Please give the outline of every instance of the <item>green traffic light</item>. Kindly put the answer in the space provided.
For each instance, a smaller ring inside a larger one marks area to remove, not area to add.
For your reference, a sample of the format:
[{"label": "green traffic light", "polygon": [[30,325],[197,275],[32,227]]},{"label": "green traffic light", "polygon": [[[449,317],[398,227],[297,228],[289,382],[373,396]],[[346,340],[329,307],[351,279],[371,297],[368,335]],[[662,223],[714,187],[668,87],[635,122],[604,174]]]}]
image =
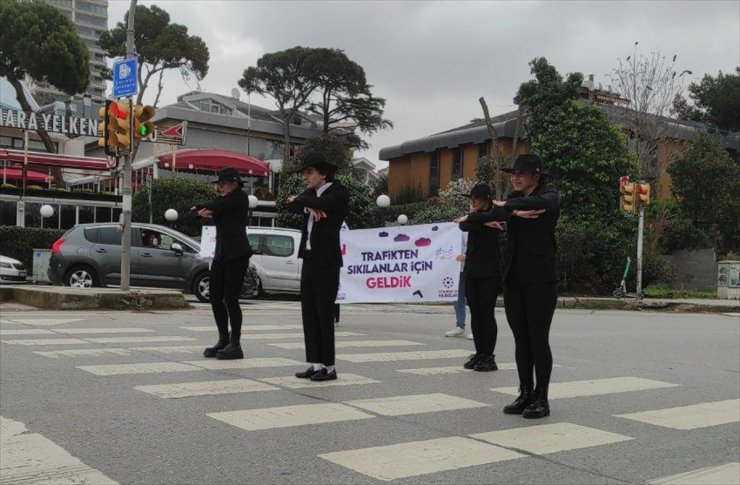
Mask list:
[{"label": "green traffic light", "polygon": [[146,137],[149,133],[149,129],[147,125],[146,124],[142,124],[139,129],[139,133],[142,137]]}]

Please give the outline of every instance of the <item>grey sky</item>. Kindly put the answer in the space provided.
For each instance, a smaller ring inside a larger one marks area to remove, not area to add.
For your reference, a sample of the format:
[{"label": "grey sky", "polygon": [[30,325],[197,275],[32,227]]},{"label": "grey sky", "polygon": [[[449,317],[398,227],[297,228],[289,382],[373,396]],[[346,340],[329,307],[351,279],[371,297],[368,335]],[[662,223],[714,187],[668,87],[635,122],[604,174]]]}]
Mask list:
[{"label": "grey sky", "polygon": [[[200,84],[201,90],[228,95],[244,71],[264,54],[297,46],[339,48],[364,68],[369,82],[375,86],[374,93],[387,99],[386,117],[394,122],[395,129],[378,133],[370,139],[371,149],[361,154],[383,168],[376,155],[381,148],[442,131],[483,116],[477,98],[484,96],[493,115],[515,109],[512,99],[519,85],[530,78],[528,61],[544,55],[563,75],[574,71],[595,75],[595,82],[607,87],[618,60],[633,53],[635,40],[641,53],[659,51],[669,57],[678,54],[677,68],[694,71],[689,81],[700,79],[704,73],[732,72],[740,62],[740,1],[571,1],[524,2],[520,1],[439,2],[355,1],[151,1],[139,0],[140,5],[156,4],[170,14],[172,22],[186,25],[190,34],[202,37],[210,49],[210,72]],[[159,105],[173,103],[178,95],[198,87],[193,80],[186,86],[175,71],[165,76],[165,89]],[[109,1],[109,28],[121,20],[130,3],[126,0]],[[252,103],[273,108],[273,100],[253,97]],[[155,94],[152,87],[144,101],[152,102]]]}]

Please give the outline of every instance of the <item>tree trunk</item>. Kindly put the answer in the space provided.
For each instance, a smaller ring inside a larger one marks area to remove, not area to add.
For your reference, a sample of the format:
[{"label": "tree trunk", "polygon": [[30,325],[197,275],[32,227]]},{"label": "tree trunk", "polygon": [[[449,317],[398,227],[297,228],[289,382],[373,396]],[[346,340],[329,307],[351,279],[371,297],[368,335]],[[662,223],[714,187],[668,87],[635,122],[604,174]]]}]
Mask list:
[{"label": "tree trunk", "polygon": [[287,116],[283,119],[284,137],[283,160],[283,171],[290,163],[290,125],[291,117]]},{"label": "tree trunk", "polygon": [[491,154],[494,171],[494,185],[496,194],[502,194],[503,187],[498,146],[498,137],[490,118],[488,108],[484,98],[482,96],[479,100],[482,107],[486,124],[491,137]]},{"label": "tree trunk", "polygon": [[[16,97],[23,111],[29,113],[33,113],[31,107],[26,98],[19,80],[10,72],[7,73],[7,78],[16,91]],[[48,133],[42,123],[38,123],[36,132],[43,142],[48,153],[56,153],[54,145]],[[61,167],[52,166],[51,171],[55,181],[58,183],[63,183]]]}]

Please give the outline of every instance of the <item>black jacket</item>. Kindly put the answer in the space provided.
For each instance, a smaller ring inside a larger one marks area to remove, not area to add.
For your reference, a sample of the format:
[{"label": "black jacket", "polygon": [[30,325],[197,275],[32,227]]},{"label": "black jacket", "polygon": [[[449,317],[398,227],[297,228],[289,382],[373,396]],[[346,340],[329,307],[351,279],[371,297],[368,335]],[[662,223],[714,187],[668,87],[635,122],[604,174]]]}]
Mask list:
[{"label": "black jacket", "polygon": [[241,190],[237,189],[223,197],[220,196],[211,201],[195,207],[198,209],[206,208],[213,211],[213,218],[217,229],[214,261],[226,261],[245,256],[251,257],[252,251],[248,239],[246,229],[248,223],[249,209],[249,202],[247,194]]},{"label": "black jacket", "polygon": [[469,233],[465,252],[466,256],[463,271],[466,278],[479,278],[494,277],[498,279],[500,284],[501,270],[499,235],[501,231],[497,229],[487,227],[483,223],[494,221],[508,221],[508,214],[504,209],[494,208],[492,210],[478,211],[468,214],[466,221],[459,224],[461,230]]},{"label": "black jacket", "polygon": [[560,213],[560,203],[557,189],[539,184],[529,197],[516,191],[509,194],[504,207],[507,211],[545,209],[545,212],[535,219],[527,219],[512,215],[507,225],[507,234],[504,271],[504,282],[523,284],[558,281],[555,229]]},{"label": "black jacket", "polygon": [[337,181],[333,181],[329,187],[318,198],[315,190],[309,189],[300,194],[288,207],[291,211],[304,213],[301,243],[298,257],[304,258],[305,254],[309,214],[303,209],[308,208],[321,210],[326,213],[327,218],[313,224],[311,235],[311,259],[319,265],[341,267],[343,263],[340,245],[340,239],[339,235],[342,224],[348,212],[349,198],[349,191]]}]

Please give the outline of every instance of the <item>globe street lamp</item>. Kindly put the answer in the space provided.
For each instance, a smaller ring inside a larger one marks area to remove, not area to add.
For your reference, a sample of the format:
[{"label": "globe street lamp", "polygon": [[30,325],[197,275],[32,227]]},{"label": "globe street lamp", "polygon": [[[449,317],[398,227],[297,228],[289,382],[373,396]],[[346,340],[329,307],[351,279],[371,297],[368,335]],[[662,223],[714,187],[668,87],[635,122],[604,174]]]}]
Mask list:
[{"label": "globe street lamp", "polygon": [[248,195],[249,205],[248,225],[251,225],[252,219],[252,212],[258,205],[259,201],[257,197],[253,195]]},{"label": "globe street lamp", "polygon": [[390,206],[391,202],[390,198],[384,194],[380,194],[376,200],[376,204],[379,209],[381,217],[381,227],[385,227],[385,209]]},{"label": "globe street lamp", "polygon": [[404,225],[408,223],[408,217],[404,214],[400,214],[397,219],[397,221],[399,224],[400,225]]},{"label": "globe street lamp", "polygon": [[41,228],[45,227],[44,226],[44,220],[45,218],[49,218],[54,215],[54,210],[52,206],[47,204],[45,204],[40,207],[41,223]]},{"label": "globe street lamp", "polygon": [[173,222],[177,220],[178,218],[178,213],[175,209],[169,208],[171,209],[166,210],[164,216],[165,214],[165,219],[169,222]]}]

